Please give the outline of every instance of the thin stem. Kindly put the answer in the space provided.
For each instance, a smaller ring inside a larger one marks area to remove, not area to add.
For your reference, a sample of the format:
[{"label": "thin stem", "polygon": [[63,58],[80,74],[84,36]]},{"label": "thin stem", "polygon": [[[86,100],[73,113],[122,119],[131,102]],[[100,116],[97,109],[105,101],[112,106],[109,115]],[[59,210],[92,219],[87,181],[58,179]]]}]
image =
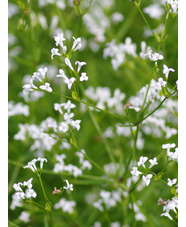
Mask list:
[{"label": "thin stem", "polygon": [[139,6],[139,3],[135,3],[135,5],[139,11],[145,22],[148,27],[155,38],[156,40],[156,37],[151,27],[145,17]]},{"label": "thin stem", "polygon": [[44,187],[42,182],[41,177],[38,173],[37,175],[39,179],[39,180],[42,190],[45,200],[48,201],[48,199],[45,192]]}]

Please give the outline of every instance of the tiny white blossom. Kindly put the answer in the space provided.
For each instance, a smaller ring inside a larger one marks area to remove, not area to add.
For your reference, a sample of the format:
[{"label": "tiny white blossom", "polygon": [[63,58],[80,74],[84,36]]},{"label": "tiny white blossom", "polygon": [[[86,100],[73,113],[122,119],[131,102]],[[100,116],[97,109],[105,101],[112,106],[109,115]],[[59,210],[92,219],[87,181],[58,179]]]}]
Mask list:
[{"label": "tiny white blossom", "polygon": [[67,123],[65,122],[61,122],[59,126],[59,131],[61,131],[65,133],[65,132],[69,130],[69,127]]},{"label": "tiny white blossom", "polygon": [[25,223],[29,221],[29,216],[31,215],[27,212],[25,211],[24,210],[18,218]]},{"label": "tiny white blossom", "polygon": [[73,37],[74,41],[73,43],[72,50],[77,51],[75,50],[81,49],[82,45],[81,42],[81,38],[80,37],[76,39],[77,38]]},{"label": "tiny white blossom", "polygon": [[69,182],[70,181],[66,180],[65,179],[67,186],[62,187],[67,190],[67,189],[71,189],[69,190],[73,191],[73,184],[69,184]]},{"label": "tiny white blossom", "polygon": [[167,182],[168,180],[167,185],[171,187],[172,185],[176,184],[177,180],[175,177],[172,181],[169,177],[167,180]]},{"label": "tiny white blossom", "polygon": [[46,82],[45,84],[40,86],[39,88],[43,90],[45,90],[49,92],[52,92],[52,88],[50,87],[50,83],[48,83]]},{"label": "tiny white blossom", "polygon": [[56,103],[54,104],[54,108],[57,112],[58,110],[60,114],[63,114],[63,112],[61,108],[61,107],[65,105],[63,104]]},{"label": "tiny white blossom", "polygon": [[45,68],[39,68],[38,71],[41,75],[44,79],[45,77],[45,75],[48,70],[46,66]]},{"label": "tiny white blossom", "polygon": [[67,103],[64,104],[64,109],[66,109],[68,114],[69,112],[70,114],[70,111],[71,109],[76,107],[76,105],[70,102],[72,101],[68,100]]},{"label": "tiny white blossom", "polygon": [[167,155],[169,158],[169,160],[174,160],[178,159],[178,148],[175,148],[175,152],[173,152],[167,151]]},{"label": "tiny white blossom", "polygon": [[61,69],[59,71],[60,75],[59,73],[56,77],[59,77],[66,78],[65,72]]},{"label": "tiny white blossom", "polygon": [[172,68],[168,68],[164,63],[163,65],[163,74],[165,75],[166,79],[168,78],[169,74],[169,72],[174,72],[176,71]]},{"label": "tiny white blossom", "polygon": [[87,77],[85,72],[82,72],[81,74],[80,81],[87,81],[88,79],[88,75]]},{"label": "tiny white blossom", "polygon": [[37,161],[40,161],[40,169],[43,169],[43,162],[47,162],[47,160],[48,159],[39,157],[38,156]]},{"label": "tiny white blossom", "polygon": [[74,117],[74,113],[65,113],[64,116],[64,121],[65,119],[67,123],[71,123],[72,119],[71,121],[71,118]]},{"label": "tiny white blossom", "polygon": [[63,41],[67,40],[65,39],[63,33],[58,33],[57,36],[54,36],[54,40],[56,41],[56,46],[60,45],[63,49],[64,44],[63,46]]},{"label": "tiny white blossom", "polygon": [[32,161],[28,162],[28,164],[22,168],[30,168],[33,172],[37,171],[37,168],[35,164],[37,161],[37,159],[33,159]]},{"label": "tiny white blossom", "polygon": [[52,48],[51,51],[51,58],[53,61],[53,57],[54,55],[61,56],[61,54],[57,52],[59,52],[59,49],[55,48]]},{"label": "tiny white blossom", "polygon": [[80,126],[80,124],[81,120],[74,120],[76,121],[72,121],[71,124],[71,125],[77,129],[79,132]]},{"label": "tiny white blossom", "polygon": [[86,62],[81,62],[77,61],[76,60],[75,65],[77,64],[78,65],[77,72],[79,72],[82,66],[86,65]]},{"label": "tiny white blossom", "polygon": [[132,175],[139,176],[139,174],[143,174],[141,172],[137,170],[137,167],[133,167],[131,173]]},{"label": "tiny white blossom", "polygon": [[151,163],[149,167],[150,168],[154,167],[152,166],[159,164],[157,162],[157,158],[155,157],[154,159],[150,159],[149,162]]},{"label": "tiny white blossom", "polygon": [[142,165],[145,169],[145,167],[144,163],[149,159],[146,157],[141,156],[137,164],[138,166]]},{"label": "tiny white blossom", "polygon": [[167,149],[167,152],[170,151],[171,148],[175,148],[176,145],[173,143],[172,144],[168,143],[169,144],[163,144],[162,147],[163,149]]},{"label": "tiny white blossom", "polygon": [[70,61],[68,58],[65,58],[65,63],[73,72],[74,70]]},{"label": "tiny white blossom", "polygon": [[16,191],[20,191],[21,193],[22,189],[20,186],[24,184],[20,182],[18,183],[14,183],[13,187]]},{"label": "tiny white blossom", "polygon": [[163,80],[164,79],[160,77],[159,79],[158,77],[158,81],[157,85],[161,88],[161,87],[165,87],[167,83],[167,82]]},{"label": "tiny white blossom", "polygon": [[66,77],[64,77],[64,81],[67,85],[68,89],[71,89],[72,85],[76,79],[77,78],[72,77],[69,79]]},{"label": "tiny white blossom", "polygon": [[143,175],[142,178],[146,185],[148,186],[150,183],[150,181],[153,175],[151,174],[149,174],[146,176]]},{"label": "tiny white blossom", "polygon": [[152,61],[156,61],[155,62],[158,60],[162,60],[164,58],[163,55],[158,54],[160,53],[152,53],[152,50],[148,50],[146,54],[144,55],[147,57]]}]

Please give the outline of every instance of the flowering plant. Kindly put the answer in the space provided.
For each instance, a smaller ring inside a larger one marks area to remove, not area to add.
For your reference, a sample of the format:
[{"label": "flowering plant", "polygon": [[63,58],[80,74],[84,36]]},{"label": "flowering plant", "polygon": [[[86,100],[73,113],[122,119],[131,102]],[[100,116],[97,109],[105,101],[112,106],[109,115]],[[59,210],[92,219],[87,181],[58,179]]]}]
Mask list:
[{"label": "flowering plant", "polygon": [[175,39],[177,31],[178,0],[152,1],[147,2],[139,0],[127,1],[106,0],[102,1],[83,0],[63,1],[55,0],[39,1],[20,1],[9,1],[9,34],[9,54],[10,58],[9,71],[10,82],[8,111],[9,119],[9,224],[16,226],[26,224],[37,226],[123,226],[177,226],[178,212],[178,178],[177,174],[178,144],[177,115],[178,111],[177,50]]}]

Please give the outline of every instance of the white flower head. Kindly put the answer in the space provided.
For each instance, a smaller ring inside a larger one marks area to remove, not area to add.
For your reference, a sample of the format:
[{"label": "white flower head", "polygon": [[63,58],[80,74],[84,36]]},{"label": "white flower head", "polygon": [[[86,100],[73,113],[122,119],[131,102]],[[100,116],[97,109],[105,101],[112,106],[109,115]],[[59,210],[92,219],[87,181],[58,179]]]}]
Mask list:
[{"label": "white flower head", "polygon": [[73,184],[69,184],[69,182],[70,181],[66,180],[65,179],[67,186],[62,187],[67,190],[67,189],[71,189],[69,190],[73,191]]},{"label": "white flower head", "polygon": [[76,121],[72,121],[71,124],[71,125],[77,129],[79,132],[81,120],[74,120]]},{"label": "white flower head", "polygon": [[50,83],[46,82],[44,85],[40,85],[39,88],[43,90],[45,90],[49,92],[52,92],[52,88],[50,87]]},{"label": "white flower head", "polygon": [[142,165],[145,169],[145,167],[144,163],[149,159],[146,157],[141,156],[137,164],[138,166]]},{"label": "white flower head", "polygon": [[88,79],[88,77],[85,72],[82,72],[81,74],[80,81],[87,81]]},{"label": "white flower head", "polygon": [[29,221],[29,216],[31,215],[27,212],[25,211],[24,210],[18,218],[25,223]]},{"label": "white flower head", "polygon": [[58,129],[60,130],[58,131],[61,131],[65,133],[66,132],[69,130],[69,127],[67,123],[65,122],[61,122]]},{"label": "white flower head", "polygon": [[165,75],[166,79],[168,78],[169,74],[169,72],[174,72],[176,71],[172,68],[168,68],[164,63],[163,65],[163,74]]},{"label": "white flower head", "polygon": [[72,101],[68,100],[67,103],[64,103],[64,109],[66,109],[68,114],[69,112],[70,114],[70,111],[71,109],[76,107],[76,105],[70,102]]},{"label": "white flower head", "polygon": [[44,80],[46,72],[48,71],[47,67],[43,68],[39,68],[38,71],[43,78]]},{"label": "white flower head", "polygon": [[80,37],[76,39],[77,38],[73,37],[74,41],[73,43],[72,50],[76,51],[77,50],[81,49],[82,46],[81,39]]},{"label": "white flower head", "polygon": [[151,174],[149,174],[146,176],[143,175],[142,178],[146,185],[148,186],[150,183],[150,181],[153,175]]},{"label": "white flower head", "polygon": [[140,176],[138,175],[143,174],[141,172],[137,170],[137,167],[133,167],[131,173],[131,174],[135,176]]},{"label": "white flower head", "polygon": [[59,54],[59,49],[55,48],[52,48],[51,51],[51,58],[53,61],[53,57],[54,55],[61,56],[60,52]]}]

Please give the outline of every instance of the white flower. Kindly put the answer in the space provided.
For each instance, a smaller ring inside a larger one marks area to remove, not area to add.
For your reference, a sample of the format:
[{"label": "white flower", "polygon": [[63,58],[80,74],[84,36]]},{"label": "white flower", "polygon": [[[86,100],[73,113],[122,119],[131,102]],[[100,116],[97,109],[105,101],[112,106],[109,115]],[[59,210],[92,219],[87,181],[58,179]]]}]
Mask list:
[{"label": "white flower", "polygon": [[49,92],[52,92],[52,88],[50,87],[50,83],[48,83],[46,82],[45,84],[40,86],[39,88],[43,90],[45,90]]},{"label": "white flower", "polygon": [[157,162],[157,158],[155,157],[154,159],[150,159],[149,162],[152,164],[148,167],[150,168],[154,167],[152,166],[159,164]]},{"label": "white flower", "polygon": [[69,190],[73,191],[73,184],[69,184],[68,180],[65,180],[67,185],[67,186],[62,187],[67,190],[67,189],[71,189]]},{"label": "white flower", "polygon": [[67,103],[64,104],[64,109],[66,109],[68,114],[69,112],[70,114],[70,111],[71,109],[76,107],[76,105],[70,102],[72,101],[68,100]]},{"label": "white flower", "polygon": [[131,172],[132,175],[139,176],[139,174],[143,174],[141,172],[137,170],[137,167],[133,167],[132,171]]},{"label": "white flower", "polygon": [[75,65],[78,64],[77,72],[79,72],[82,66],[87,64],[85,63],[87,62],[81,62],[77,61],[76,60]]},{"label": "white flower", "polygon": [[64,81],[67,85],[69,90],[70,88],[71,90],[72,85],[76,79],[77,78],[71,77],[69,80],[66,76],[64,79]]},{"label": "white flower", "polygon": [[32,198],[30,197],[36,198],[37,194],[33,189],[27,189],[25,192],[26,199],[27,198]]},{"label": "white flower", "polygon": [[51,51],[51,58],[53,61],[53,57],[54,55],[61,56],[61,54],[57,52],[60,50],[56,48],[52,48]]},{"label": "white flower", "polygon": [[81,120],[75,120],[77,121],[73,121],[72,120],[71,125],[77,129],[79,132],[80,126],[80,124]]},{"label": "white flower", "polygon": [[71,123],[72,119],[71,121],[71,118],[74,117],[74,113],[65,113],[64,116],[64,121],[65,119],[67,123]]},{"label": "white flower", "polygon": [[173,152],[167,151],[167,155],[169,158],[169,160],[174,160],[178,159],[178,148],[175,148],[175,152]]},{"label": "white flower", "polygon": [[146,175],[148,176],[144,176],[143,174],[142,178],[144,182],[145,182],[147,186],[150,184],[150,179],[151,179],[153,175],[151,174]]},{"label": "white flower", "polygon": [[100,209],[98,210],[103,211],[104,210],[101,204],[102,204],[103,200],[101,199],[99,199],[99,200],[93,203],[93,205],[94,207]]},{"label": "white flower", "polygon": [[88,79],[88,75],[87,77],[85,72],[82,72],[81,74],[80,81],[87,81]]},{"label": "white flower", "polygon": [[54,104],[54,108],[57,112],[58,110],[60,114],[63,114],[63,112],[61,108],[61,107],[65,105],[63,104],[56,103]]},{"label": "white flower", "polygon": [[176,178],[172,180],[169,178],[168,177],[167,182],[168,180],[167,185],[171,187],[172,185],[176,184],[177,180]]},{"label": "white flower", "polygon": [[158,81],[157,85],[160,87],[165,87],[167,83],[167,82],[163,80],[164,79],[160,77],[159,79],[158,77]]},{"label": "white flower", "polygon": [[115,13],[111,15],[111,18],[112,20],[115,24],[124,20],[124,16],[120,13],[119,12],[115,12]]},{"label": "white flower", "polygon": [[64,44],[63,46],[63,41],[67,40],[65,39],[63,33],[58,33],[57,36],[54,36],[54,40],[56,41],[56,46],[60,45],[63,49]]},{"label": "white flower", "polygon": [[83,169],[87,168],[89,171],[92,167],[92,165],[91,164],[88,160],[84,160],[81,167]]},{"label": "white flower", "polygon": [[61,69],[59,71],[60,75],[59,73],[56,77],[59,77],[66,78],[65,72]]},{"label": "white flower", "polygon": [[162,213],[161,216],[165,216],[169,218],[171,221],[172,219],[172,218],[169,213],[170,212],[164,212],[166,213]]},{"label": "white flower", "polygon": [[18,183],[14,183],[13,187],[16,191],[20,191],[21,193],[22,189],[20,186],[24,184],[20,182]]},{"label": "white flower", "polygon": [[69,127],[67,123],[65,122],[61,122],[63,123],[60,123],[59,127],[59,131],[61,131],[65,133],[65,132],[69,130]]},{"label": "white flower", "polygon": [[47,160],[48,159],[39,157],[38,156],[37,161],[40,161],[40,169],[43,169],[43,162],[47,162]]},{"label": "white flower", "polygon": [[148,50],[147,52],[148,53],[144,55],[147,57],[152,61],[162,60],[164,58],[163,55],[158,54],[160,53],[152,53],[152,50]]},{"label": "white flower", "polygon": [[74,70],[70,61],[68,58],[65,58],[65,63],[73,72]]},{"label": "white flower", "polygon": [[81,38],[80,37],[76,39],[77,38],[73,37],[74,41],[73,43],[72,50],[76,51],[77,50],[81,48],[82,46],[81,42]]},{"label": "white flower", "polygon": [[27,212],[25,211],[24,210],[18,218],[22,221],[25,222],[25,223],[29,221],[29,216],[31,215]]},{"label": "white flower", "polygon": [[64,198],[60,199],[60,201],[54,205],[54,207],[55,209],[62,208],[63,213],[64,212],[67,212],[71,214],[72,212],[73,214],[73,207],[77,204],[73,201],[68,201]]},{"label": "white flower", "polygon": [[28,162],[28,164],[22,168],[30,168],[33,172],[37,171],[37,168],[35,164],[37,161],[37,159],[33,159],[32,161]]},{"label": "white flower", "polygon": [[176,145],[173,143],[172,144],[168,143],[169,144],[163,144],[162,147],[163,149],[167,149],[167,152],[169,152],[171,148],[175,148]]},{"label": "white flower", "polygon": [[23,182],[23,186],[27,186],[29,190],[30,189],[32,188],[32,182],[33,178],[31,178],[27,181],[25,181]]},{"label": "white flower", "polygon": [[166,80],[168,78],[169,74],[169,72],[174,72],[176,71],[172,68],[168,68],[164,63],[163,65],[163,74],[165,74]]},{"label": "white flower", "polygon": [[45,76],[45,75],[48,69],[47,68],[47,67],[43,68],[39,68],[38,71],[43,78],[44,80]]},{"label": "white flower", "polygon": [[142,165],[145,169],[145,167],[144,163],[149,159],[146,157],[141,156],[137,164],[138,166]]}]

